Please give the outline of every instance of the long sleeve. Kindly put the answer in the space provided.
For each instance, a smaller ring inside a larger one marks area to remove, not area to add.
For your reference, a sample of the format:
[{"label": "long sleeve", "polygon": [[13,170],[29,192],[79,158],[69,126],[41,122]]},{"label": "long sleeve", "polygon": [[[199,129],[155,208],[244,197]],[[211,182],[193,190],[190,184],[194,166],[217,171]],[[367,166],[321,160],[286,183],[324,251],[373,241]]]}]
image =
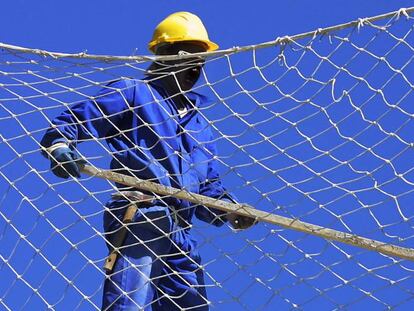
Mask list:
[{"label": "long sleeve", "polygon": [[129,104],[133,98],[134,86],[130,80],[119,80],[109,84],[102,89],[93,99],[73,105],[67,110],[62,113],[52,121],[52,125],[46,132],[41,142],[42,147],[47,148],[57,143],[62,142],[67,143],[70,147],[75,147],[78,142],[93,138],[104,138],[112,131],[116,130],[122,119],[125,112],[129,111]]},{"label": "long sleeve", "polygon": [[[213,198],[233,203],[236,203],[237,201],[236,197],[228,191],[222,183],[218,169],[218,162],[212,158],[208,164],[207,179],[200,186],[200,194]],[[201,220],[212,224],[216,226],[221,226],[227,221],[225,217],[227,213],[214,209],[205,207],[200,205],[201,206],[197,206],[195,213],[196,217]],[[215,144],[208,144],[207,148],[213,156],[217,154],[217,152]]]}]

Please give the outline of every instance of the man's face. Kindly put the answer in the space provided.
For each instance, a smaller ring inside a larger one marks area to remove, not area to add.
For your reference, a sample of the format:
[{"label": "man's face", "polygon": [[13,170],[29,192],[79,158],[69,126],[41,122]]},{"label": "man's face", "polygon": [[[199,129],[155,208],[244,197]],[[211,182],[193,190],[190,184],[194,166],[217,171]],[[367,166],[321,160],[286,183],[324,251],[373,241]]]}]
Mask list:
[{"label": "man's face", "polygon": [[[202,68],[204,65],[204,60],[200,58],[186,58],[186,59],[170,61],[164,61],[163,64],[167,66],[162,71],[175,72],[175,77],[171,76],[172,81],[170,82],[176,85],[177,81],[181,90],[186,91],[190,90],[198,80],[200,76]],[[206,48],[202,45],[189,42],[177,42],[179,43],[169,44],[156,50],[158,55],[177,55],[181,53],[194,53],[205,52]]]}]

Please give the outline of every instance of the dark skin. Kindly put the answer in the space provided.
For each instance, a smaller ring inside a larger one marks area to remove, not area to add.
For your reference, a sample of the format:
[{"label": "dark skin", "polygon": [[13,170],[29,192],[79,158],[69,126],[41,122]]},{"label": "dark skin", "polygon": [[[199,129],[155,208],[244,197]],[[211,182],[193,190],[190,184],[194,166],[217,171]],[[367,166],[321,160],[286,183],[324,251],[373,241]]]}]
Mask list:
[{"label": "dark skin", "polygon": [[[162,78],[158,80],[169,95],[173,97],[178,109],[186,107],[192,104],[181,92],[185,92],[191,90],[199,78],[204,64],[204,60],[200,58],[187,58],[181,60],[154,62],[149,68],[151,76],[161,76]],[[173,44],[166,44],[156,49],[156,55],[176,55],[180,53],[198,53],[206,51],[206,47],[200,43],[188,42],[178,42]]]},{"label": "dark skin", "polygon": [[[196,58],[188,58],[180,60],[155,62],[149,67],[149,77],[161,77],[159,81],[163,88],[173,99],[179,110],[192,104],[182,92],[190,91],[198,80],[201,74],[204,63],[204,59]],[[207,47],[199,42],[178,42],[171,44],[166,44],[156,49],[156,55],[177,55],[181,53],[198,53],[207,51]],[[234,213],[229,213],[225,216],[233,228],[237,230],[242,229],[246,229],[257,223],[255,218],[238,215]]]}]

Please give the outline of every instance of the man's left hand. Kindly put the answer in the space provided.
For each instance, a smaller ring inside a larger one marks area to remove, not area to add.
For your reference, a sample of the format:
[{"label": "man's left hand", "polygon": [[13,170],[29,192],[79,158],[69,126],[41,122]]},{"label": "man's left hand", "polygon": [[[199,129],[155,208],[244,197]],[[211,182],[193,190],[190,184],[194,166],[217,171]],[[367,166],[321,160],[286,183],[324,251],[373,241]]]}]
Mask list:
[{"label": "man's left hand", "polygon": [[232,213],[229,213],[226,217],[229,222],[233,228],[238,230],[241,229],[246,229],[252,226],[257,223],[256,219],[252,217],[244,216]]}]

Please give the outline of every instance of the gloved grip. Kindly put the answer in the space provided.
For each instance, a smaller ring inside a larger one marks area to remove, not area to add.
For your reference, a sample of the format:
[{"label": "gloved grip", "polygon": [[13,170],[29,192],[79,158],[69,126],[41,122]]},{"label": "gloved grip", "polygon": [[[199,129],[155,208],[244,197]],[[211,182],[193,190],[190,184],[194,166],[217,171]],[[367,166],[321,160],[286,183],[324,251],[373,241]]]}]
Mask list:
[{"label": "gloved grip", "polygon": [[86,162],[77,155],[74,151],[67,147],[62,147],[52,151],[50,156],[51,164],[51,169],[54,174],[59,177],[67,179],[70,176],[77,177],[77,178],[81,177],[80,172],[80,165]]}]

